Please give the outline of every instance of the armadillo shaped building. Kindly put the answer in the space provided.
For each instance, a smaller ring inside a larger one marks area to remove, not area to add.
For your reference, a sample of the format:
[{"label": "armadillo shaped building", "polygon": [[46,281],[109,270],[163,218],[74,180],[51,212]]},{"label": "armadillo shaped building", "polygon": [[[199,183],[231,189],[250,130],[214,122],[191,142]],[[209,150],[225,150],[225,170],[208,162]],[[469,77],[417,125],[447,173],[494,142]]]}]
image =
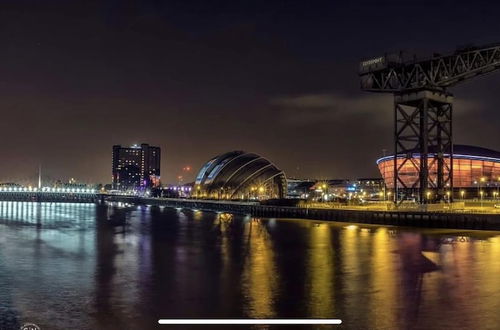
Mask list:
[{"label": "armadillo shaped building", "polygon": [[282,198],[286,197],[286,178],[284,172],[278,168],[271,162],[265,158],[259,155],[242,151],[232,151],[217,156],[211,159],[202,166],[196,178],[193,196],[200,198],[227,199],[259,199]]}]

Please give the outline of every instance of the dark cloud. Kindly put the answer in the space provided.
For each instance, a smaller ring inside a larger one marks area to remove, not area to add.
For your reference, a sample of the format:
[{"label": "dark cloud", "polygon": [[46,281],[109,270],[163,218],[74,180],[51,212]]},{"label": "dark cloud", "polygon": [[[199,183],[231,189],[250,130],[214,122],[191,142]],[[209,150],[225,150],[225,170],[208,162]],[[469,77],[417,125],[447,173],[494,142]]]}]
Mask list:
[{"label": "dark cloud", "polygon": [[384,128],[390,123],[387,119],[390,115],[393,102],[391,97],[387,95],[372,95],[366,94],[355,97],[342,96],[334,94],[310,94],[297,96],[277,98],[271,101],[272,105],[276,106],[284,121],[289,124],[295,126],[308,126],[320,123],[330,122],[331,123],[341,123],[347,118],[363,116],[364,120],[369,121],[374,125],[379,125]]}]

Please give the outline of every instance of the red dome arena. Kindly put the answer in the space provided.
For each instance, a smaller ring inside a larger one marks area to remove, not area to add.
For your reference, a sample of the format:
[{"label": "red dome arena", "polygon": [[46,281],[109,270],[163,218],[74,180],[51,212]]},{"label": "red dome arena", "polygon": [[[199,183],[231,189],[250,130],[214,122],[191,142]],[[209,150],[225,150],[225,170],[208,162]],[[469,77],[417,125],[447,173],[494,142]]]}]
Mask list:
[{"label": "red dome arena", "polygon": [[[453,187],[463,189],[480,187],[489,188],[497,188],[500,183],[500,152],[480,147],[464,145],[454,145],[453,164]],[[388,189],[394,189],[394,156],[393,155],[377,159],[378,167]],[[411,162],[407,162],[402,168],[399,175],[407,186],[412,186],[415,181],[418,181],[418,172]],[[429,179],[435,183],[437,174],[437,164],[433,160],[433,155],[429,153]],[[397,164],[401,165],[405,156],[398,155]],[[414,154],[413,162],[418,165],[419,159],[419,154]],[[398,188],[403,187],[399,183]],[[418,182],[416,187],[418,188]]]}]

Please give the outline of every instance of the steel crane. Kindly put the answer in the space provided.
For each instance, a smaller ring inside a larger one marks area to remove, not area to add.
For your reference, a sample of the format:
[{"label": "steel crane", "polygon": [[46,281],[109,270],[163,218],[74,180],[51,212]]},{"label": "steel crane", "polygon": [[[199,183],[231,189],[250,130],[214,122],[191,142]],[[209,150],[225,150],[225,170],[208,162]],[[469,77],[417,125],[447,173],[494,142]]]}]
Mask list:
[{"label": "steel crane", "polygon": [[[435,190],[435,196],[438,201],[444,199],[447,192],[453,192],[453,152],[452,129],[452,110],[453,96],[447,89],[467,80],[487,74],[500,68],[500,44],[492,44],[480,47],[468,46],[458,48],[455,52],[445,55],[435,54],[431,57],[423,59],[412,58],[408,60],[404,59],[403,53],[386,55],[361,62],[359,73],[361,80],[361,89],[368,92],[389,93],[394,94],[394,173],[392,187],[395,191],[394,198],[395,203],[411,193],[418,192],[419,203],[427,203],[430,189]],[[413,176],[416,169],[418,177]]]}]

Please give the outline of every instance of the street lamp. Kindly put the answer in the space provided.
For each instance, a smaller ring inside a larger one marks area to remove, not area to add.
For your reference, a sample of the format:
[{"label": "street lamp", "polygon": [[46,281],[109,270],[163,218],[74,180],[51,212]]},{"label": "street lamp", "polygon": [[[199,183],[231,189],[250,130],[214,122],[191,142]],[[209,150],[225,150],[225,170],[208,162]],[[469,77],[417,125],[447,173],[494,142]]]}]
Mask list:
[{"label": "street lamp", "polygon": [[[474,180],[473,184],[476,185],[478,185],[478,181],[476,180]],[[477,186],[478,188],[478,196],[479,194],[479,186]]]},{"label": "street lamp", "polygon": [[483,192],[481,188],[481,183],[483,183],[487,180],[486,179],[483,175],[483,177],[481,177],[478,183],[478,191],[480,195],[481,203],[481,208],[483,203],[482,201],[483,197]]},{"label": "street lamp", "polygon": [[429,201],[430,200],[431,192],[432,191],[427,191],[426,193],[427,201]]},{"label": "street lamp", "polygon": [[327,201],[326,200],[325,195],[326,197],[328,193],[327,186],[324,182],[320,187],[320,189],[322,192],[322,193],[321,197],[323,202]]},{"label": "street lamp", "polygon": [[258,198],[261,199],[263,198],[263,193],[264,195],[265,190],[264,186],[261,186],[258,188],[259,196]]},{"label": "street lamp", "polygon": [[461,193],[461,199],[464,200],[465,190],[461,190],[460,195]]},{"label": "street lamp", "polygon": [[500,189],[499,185],[500,181],[500,175],[497,179],[498,183],[497,181],[497,196],[500,195]]}]

